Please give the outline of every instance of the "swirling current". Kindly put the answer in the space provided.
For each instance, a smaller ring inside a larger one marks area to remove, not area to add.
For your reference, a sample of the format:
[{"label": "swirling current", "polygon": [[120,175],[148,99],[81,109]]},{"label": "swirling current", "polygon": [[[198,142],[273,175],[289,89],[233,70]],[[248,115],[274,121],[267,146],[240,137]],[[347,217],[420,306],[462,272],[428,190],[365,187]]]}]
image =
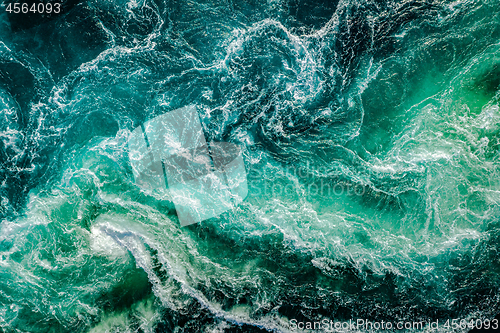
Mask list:
[{"label": "swirling current", "polygon": [[[490,321],[500,312],[500,4],[499,0],[248,0],[67,0],[59,14],[13,13],[0,6],[0,332],[300,332],[297,323],[367,321],[445,323],[447,319]],[[148,194],[135,184],[128,158],[127,141],[131,131],[150,119],[188,105],[195,105],[207,140],[237,143],[242,149],[249,190],[247,198],[234,209],[197,224],[181,228],[173,202]],[[338,332],[369,332],[376,328],[339,326]],[[471,327],[441,327],[436,332],[469,331]]]}]

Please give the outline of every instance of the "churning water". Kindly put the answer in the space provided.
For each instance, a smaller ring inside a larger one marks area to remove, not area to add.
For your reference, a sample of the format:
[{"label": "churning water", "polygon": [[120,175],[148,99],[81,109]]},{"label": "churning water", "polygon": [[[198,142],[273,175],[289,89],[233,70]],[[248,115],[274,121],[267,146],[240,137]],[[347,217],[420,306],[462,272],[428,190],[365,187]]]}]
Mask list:
[{"label": "churning water", "polygon": [[[496,0],[433,1],[295,0],[240,1],[236,0],[91,0],[65,1],[62,13],[44,18],[37,14],[9,14],[1,7],[0,26],[0,332],[294,332],[293,319],[302,322],[364,320],[379,321],[429,321],[453,319],[492,319],[500,310],[500,2]],[[248,196],[236,208],[197,224],[181,228],[173,202],[148,194],[135,184],[128,157],[127,140],[133,130],[150,119],[188,105],[195,105],[207,140],[229,142],[241,146],[248,183]]]}]

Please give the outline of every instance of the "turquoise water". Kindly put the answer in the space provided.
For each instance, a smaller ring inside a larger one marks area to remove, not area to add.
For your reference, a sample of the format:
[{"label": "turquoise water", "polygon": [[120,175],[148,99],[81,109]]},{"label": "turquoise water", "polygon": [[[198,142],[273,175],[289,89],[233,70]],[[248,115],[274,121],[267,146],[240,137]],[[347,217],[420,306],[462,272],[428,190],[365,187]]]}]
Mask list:
[{"label": "turquoise water", "polygon": [[[0,14],[0,332],[296,332],[291,320],[310,322],[326,320],[429,321],[453,319],[493,319],[500,311],[500,109],[500,5],[498,1],[311,1],[307,0],[229,1],[96,1],[65,1],[63,13],[45,18]],[[208,141],[226,141],[242,146],[249,190],[247,198],[232,211],[181,229],[173,203],[145,192],[134,183],[126,145],[130,132],[148,120],[187,105],[195,105]]]}]

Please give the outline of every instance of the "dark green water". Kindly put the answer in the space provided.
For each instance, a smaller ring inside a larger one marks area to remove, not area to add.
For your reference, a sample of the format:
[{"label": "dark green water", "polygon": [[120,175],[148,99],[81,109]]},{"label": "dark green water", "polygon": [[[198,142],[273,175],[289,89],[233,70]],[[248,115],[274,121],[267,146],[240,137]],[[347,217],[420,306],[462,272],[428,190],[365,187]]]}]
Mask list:
[{"label": "dark green water", "polygon": [[[356,1],[270,0],[264,1],[98,0],[90,1],[65,1],[62,14],[45,17],[0,14],[0,332],[295,332],[291,319],[304,322],[325,320],[428,321],[454,319],[493,319],[500,311],[500,1]],[[234,210],[195,225],[181,228],[172,203],[147,194],[135,185],[128,160],[127,140],[131,131],[151,118],[187,105],[196,105],[207,139],[242,145],[249,186],[249,196]]]}]

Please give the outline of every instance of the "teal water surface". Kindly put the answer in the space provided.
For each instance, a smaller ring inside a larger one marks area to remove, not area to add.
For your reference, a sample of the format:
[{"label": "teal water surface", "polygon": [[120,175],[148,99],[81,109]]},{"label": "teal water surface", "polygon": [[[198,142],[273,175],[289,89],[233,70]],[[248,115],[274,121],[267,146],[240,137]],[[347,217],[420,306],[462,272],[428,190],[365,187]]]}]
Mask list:
[{"label": "teal water surface", "polygon": [[[0,22],[0,332],[297,332],[291,320],[303,322],[364,320],[413,322],[455,319],[493,319],[500,311],[500,1],[457,1],[269,0],[265,1],[91,0],[65,1],[62,13],[45,17],[32,14],[29,19],[2,11]],[[208,141],[233,142],[242,147],[250,194],[236,209],[194,225],[181,228],[172,202],[144,192],[134,182],[128,158],[127,141],[130,132],[148,120],[186,105],[195,105]]]}]

